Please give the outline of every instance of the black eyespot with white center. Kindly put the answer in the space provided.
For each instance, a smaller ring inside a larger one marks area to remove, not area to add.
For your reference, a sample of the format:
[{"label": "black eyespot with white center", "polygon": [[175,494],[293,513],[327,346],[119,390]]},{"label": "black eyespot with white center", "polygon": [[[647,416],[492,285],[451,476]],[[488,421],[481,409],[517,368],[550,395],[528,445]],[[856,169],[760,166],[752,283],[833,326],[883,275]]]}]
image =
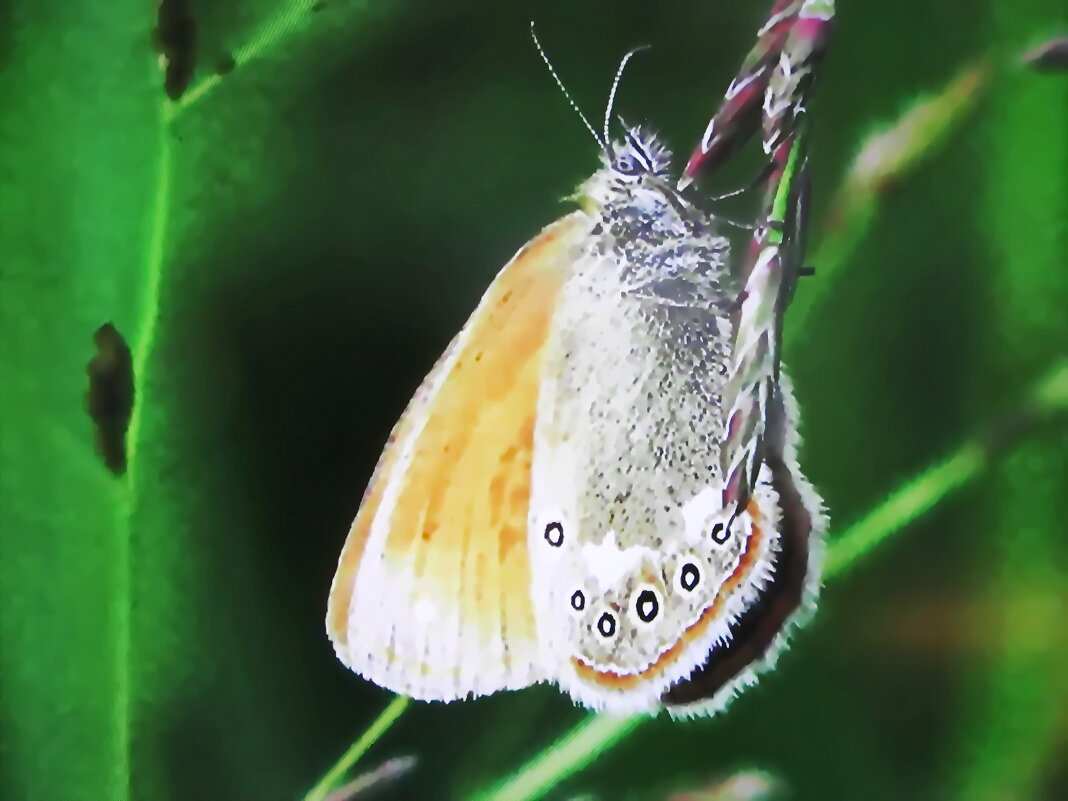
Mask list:
[{"label": "black eyespot with white center", "polygon": [[550,523],[545,527],[544,536],[547,542],[554,547],[560,547],[563,542],[563,528],[560,523],[555,521]]},{"label": "black eyespot with white center", "polygon": [[679,575],[679,584],[682,589],[688,592],[693,591],[697,586],[700,580],[700,570],[693,562],[688,562],[683,565]]},{"label": "black eyespot with white center", "polygon": [[584,609],[585,605],[585,599],[581,590],[577,590],[571,595],[570,604],[575,611],[580,611]]},{"label": "black eyespot with white center", "polygon": [[602,614],[597,623],[597,629],[600,634],[605,637],[609,637],[613,636],[616,630],[616,622],[614,617],[607,612]]},{"label": "black eyespot with white center", "polygon": [[636,601],[635,608],[638,617],[642,622],[647,623],[651,622],[658,615],[660,604],[655,592],[649,589],[646,589],[639,593]]},{"label": "black eyespot with white center", "polygon": [[724,544],[728,539],[730,535],[730,531],[723,522],[717,522],[713,527],[711,533],[711,537],[713,541],[719,544]]}]

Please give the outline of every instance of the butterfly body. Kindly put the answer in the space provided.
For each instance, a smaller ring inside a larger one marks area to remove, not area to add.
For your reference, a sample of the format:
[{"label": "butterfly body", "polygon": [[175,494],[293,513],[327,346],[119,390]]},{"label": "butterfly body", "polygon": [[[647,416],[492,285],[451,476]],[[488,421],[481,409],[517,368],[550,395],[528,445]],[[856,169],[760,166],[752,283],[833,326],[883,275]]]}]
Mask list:
[{"label": "butterfly body", "polygon": [[[669,155],[650,133],[633,129],[581,189],[581,209],[549,227],[506,266],[396,426],[345,546],[331,595],[327,626],[342,661],[383,686],[421,698],[447,700],[551,679],[586,706],[618,712],[653,711],[664,705],[683,714],[715,711],[779,649],[790,626],[814,601],[823,520],[819,501],[796,466],[796,415],[787,380],[768,402],[770,445],[743,510],[725,508],[721,453],[740,288],[728,268],[728,241],[716,231],[715,220],[677,193],[669,176]],[[743,661],[732,637],[745,624],[751,651]],[[792,579],[773,594],[778,576]]]}]

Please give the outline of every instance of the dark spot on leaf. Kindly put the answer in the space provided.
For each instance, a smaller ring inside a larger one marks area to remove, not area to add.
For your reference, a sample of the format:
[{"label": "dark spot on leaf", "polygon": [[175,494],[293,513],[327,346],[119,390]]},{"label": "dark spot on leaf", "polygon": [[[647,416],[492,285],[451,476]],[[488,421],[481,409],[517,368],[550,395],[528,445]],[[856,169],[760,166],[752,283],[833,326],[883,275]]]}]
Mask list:
[{"label": "dark spot on leaf", "polygon": [[163,57],[164,87],[166,95],[177,102],[191,83],[195,70],[197,35],[197,27],[190,8],[189,0],[160,0],[159,4],[155,37],[156,45]]},{"label": "dark spot on leaf", "polygon": [[1053,39],[1027,52],[1021,58],[1022,62],[1038,71],[1045,72],[1068,72],[1068,36]]},{"label": "dark spot on leaf", "polygon": [[230,74],[236,67],[236,61],[231,53],[226,53],[219,58],[216,64],[215,72],[220,76],[224,76]]},{"label": "dark spot on leaf", "polygon": [[93,335],[97,351],[86,366],[89,384],[86,400],[87,410],[95,425],[97,450],[109,470],[116,475],[122,475],[126,469],[126,434],[132,410],[134,397],[134,380],[131,351],[121,335],[110,322],[101,326]]}]

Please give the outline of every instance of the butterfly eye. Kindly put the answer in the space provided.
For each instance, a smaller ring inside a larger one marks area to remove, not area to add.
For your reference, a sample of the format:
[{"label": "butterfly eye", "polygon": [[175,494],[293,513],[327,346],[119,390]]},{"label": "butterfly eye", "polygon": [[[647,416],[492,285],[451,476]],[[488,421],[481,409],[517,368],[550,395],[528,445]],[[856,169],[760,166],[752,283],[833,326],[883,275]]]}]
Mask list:
[{"label": "butterfly eye", "polygon": [[700,572],[698,567],[692,562],[688,562],[683,565],[679,575],[679,584],[682,589],[688,592],[693,591],[700,581]]},{"label": "butterfly eye", "polygon": [[546,527],[544,533],[544,537],[549,544],[554,547],[560,547],[563,542],[563,530],[562,525],[558,522],[551,522]]},{"label": "butterfly eye", "polygon": [[615,633],[616,627],[616,622],[614,617],[610,614],[606,612],[599,619],[597,625],[598,632],[605,637],[610,637]]},{"label": "butterfly eye", "polygon": [[576,590],[572,595],[570,601],[571,606],[574,610],[579,611],[583,610],[585,606],[585,599],[583,594],[580,590]]},{"label": "butterfly eye", "polygon": [[638,617],[643,623],[649,623],[657,616],[660,604],[655,592],[649,589],[644,589],[638,596],[635,606],[635,610]]},{"label": "butterfly eye", "polygon": [[617,159],[615,165],[615,169],[619,172],[625,175],[636,175],[640,170],[640,166],[636,158],[632,155],[628,153],[623,153]]}]

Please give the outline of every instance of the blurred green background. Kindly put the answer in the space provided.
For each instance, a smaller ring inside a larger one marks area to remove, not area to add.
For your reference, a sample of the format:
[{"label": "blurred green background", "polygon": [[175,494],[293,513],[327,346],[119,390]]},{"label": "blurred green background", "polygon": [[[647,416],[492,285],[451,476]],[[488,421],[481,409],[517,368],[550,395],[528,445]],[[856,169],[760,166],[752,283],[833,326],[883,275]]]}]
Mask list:
[{"label": "blurred green background", "polygon": [[[195,92],[177,107],[166,102],[153,44],[153,0],[0,1],[0,799],[270,800],[300,798],[391,698],[336,662],[321,622],[336,557],[382,443],[409,396],[499,268],[538,228],[566,211],[560,200],[596,167],[597,149],[546,73],[527,35],[531,17],[564,82],[590,116],[599,117],[618,58],[637,43],[654,45],[631,64],[616,107],[627,120],[652,122],[683,159],[696,141],[767,13],[766,3],[701,0],[524,3],[235,0],[187,3],[197,28]],[[917,473],[1010,412],[1068,351],[1068,75],[1043,75],[1018,65],[1020,52],[1068,28],[1065,0],[841,2],[835,39],[813,102],[814,253],[843,230],[824,221],[861,145],[982,58],[988,66],[973,104],[912,168],[843,207],[871,220],[845,262],[801,283],[804,326],[787,317],[787,356],[804,414],[804,463],[840,531]],[[819,615],[760,685],[715,720],[649,723],[551,793],[553,798],[660,799],[746,767],[770,770],[796,799],[1065,799],[1068,788],[1068,426],[1045,427],[825,590]],[[584,716],[550,686],[466,703],[412,706],[365,762],[412,753],[419,766],[380,797],[461,799],[502,779]],[[129,472],[116,479],[97,457],[85,397],[94,330],[109,320],[126,336],[140,372]],[[749,152],[705,188],[723,192],[746,180],[759,161]],[[754,213],[752,198],[727,206],[736,216]]]}]

